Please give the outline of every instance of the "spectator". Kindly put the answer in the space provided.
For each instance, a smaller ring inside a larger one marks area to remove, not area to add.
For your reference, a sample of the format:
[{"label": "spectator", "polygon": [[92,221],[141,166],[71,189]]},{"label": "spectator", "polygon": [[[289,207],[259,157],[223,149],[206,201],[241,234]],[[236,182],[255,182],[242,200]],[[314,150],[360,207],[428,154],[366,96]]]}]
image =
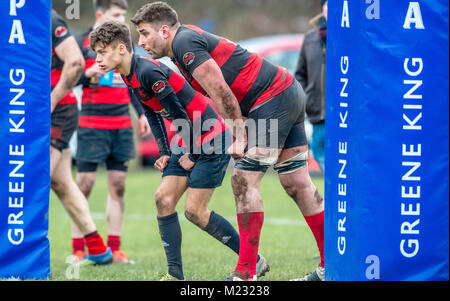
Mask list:
[{"label": "spectator", "polygon": [[306,35],[301,51],[297,69],[295,75],[296,79],[300,82],[307,96],[306,110],[309,120],[313,126],[313,131],[312,140],[310,144],[314,159],[318,162],[322,172],[325,172],[325,98],[326,43],[327,5],[327,0],[321,0],[322,8],[322,13],[310,21],[315,28]]}]

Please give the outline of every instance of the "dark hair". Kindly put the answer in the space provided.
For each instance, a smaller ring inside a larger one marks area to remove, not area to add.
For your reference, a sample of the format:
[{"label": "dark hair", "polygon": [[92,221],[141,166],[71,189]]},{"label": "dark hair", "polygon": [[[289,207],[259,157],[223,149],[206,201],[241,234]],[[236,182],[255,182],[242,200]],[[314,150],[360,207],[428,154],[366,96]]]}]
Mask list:
[{"label": "dark hair", "polygon": [[179,23],[178,16],[175,10],[168,4],[164,2],[159,1],[157,2],[149,3],[145,5],[138,10],[136,14],[130,21],[136,26],[142,23],[148,23],[150,24],[159,23],[162,25],[167,25],[171,27]]},{"label": "dark hair", "polygon": [[114,5],[119,7],[125,10],[128,9],[128,5],[127,0],[93,0],[93,6],[95,11],[101,10],[103,12],[109,9]]},{"label": "dark hair", "polygon": [[132,52],[133,49],[130,31],[127,25],[120,23],[116,21],[108,21],[103,24],[97,28],[91,33],[90,38],[90,45],[93,50],[98,43],[102,43],[106,46],[111,45],[116,46],[120,43],[125,44],[128,51]]}]

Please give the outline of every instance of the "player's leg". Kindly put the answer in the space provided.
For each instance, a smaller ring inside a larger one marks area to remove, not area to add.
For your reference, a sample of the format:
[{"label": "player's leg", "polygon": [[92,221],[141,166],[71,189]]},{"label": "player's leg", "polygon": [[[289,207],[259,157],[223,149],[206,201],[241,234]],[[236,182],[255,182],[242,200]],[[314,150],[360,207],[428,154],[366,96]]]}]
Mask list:
[{"label": "player's leg", "polygon": [[222,149],[217,153],[213,153],[208,155],[202,154],[194,165],[193,169],[188,175],[189,186],[186,199],[185,210],[185,215],[187,219],[228,247],[237,254],[239,254],[239,235],[230,222],[217,213],[209,210],[208,206],[215,189],[221,186],[231,157]]},{"label": "player's leg", "polygon": [[76,102],[71,104],[57,105],[52,115],[51,120],[52,127],[51,134],[51,161],[52,168],[51,173],[51,186],[72,219],[77,225],[84,237],[84,241],[88,248],[88,258],[98,264],[107,264],[112,262],[112,253],[106,246],[101,236],[97,233],[95,224],[92,219],[86,199],[73,180],[71,167],[72,159],[71,153],[69,147],[69,141],[78,125],[78,110]]},{"label": "player's leg", "polygon": [[[306,163],[307,159],[308,150],[307,146],[285,149],[280,157],[280,162],[287,162],[290,160],[298,166],[300,165],[299,161],[304,161],[304,165],[297,169],[293,168],[293,170],[279,175],[280,182],[287,193],[295,202],[301,211],[315,238],[319,250],[321,261],[318,268],[313,273],[311,279],[323,280],[324,276],[324,200],[322,196],[315,186],[310,177],[308,168]],[[302,159],[291,159],[294,158],[299,158],[299,154],[304,154]]]},{"label": "player's leg", "polygon": [[121,238],[125,205],[125,187],[129,161],[134,158],[135,154],[132,128],[123,128],[125,129],[110,130],[106,131],[107,137],[107,144],[110,151],[106,159],[108,191],[106,210],[108,229],[108,245],[113,252],[115,262],[127,263],[131,262],[120,248],[121,244]]},{"label": "player's leg", "polygon": [[297,121],[292,125],[288,129],[281,118],[281,129],[288,135],[285,137],[281,136],[284,140],[280,141],[280,145],[283,145],[283,149],[274,167],[275,171],[278,171],[280,181],[287,194],[294,200],[301,211],[314,235],[321,257],[321,262],[318,268],[322,274],[324,265],[323,245],[324,243],[324,205],[323,198],[320,194],[310,178],[307,162],[308,158],[308,148],[306,135],[304,125],[304,104],[305,100],[304,93],[299,84],[296,81],[285,94],[285,99],[280,106],[293,107],[294,103],[298,103],[300,108]]},{"label": "player's leg", "polygon": [[[81,190],[87,201],[94,186],[96,176],[96,172],[98,165],[102,158],[98,156],[104,156],[105,151],[101,146],[104,140],[99,130],[81,127],[77,131],[77,149],[76,158],[77,176],[76,176],[78,188]],[[83,234],[74,222],[72,222],[72,247],[74,256],[81,260],[83,257],[85,248]]]},{"label": "player's leg", "polygon": [[53,190],[60,200],[72,219],[83,234],[90,258],[95,262],[103,264],[112,261],[112,255],[101,237],[97,232],[96,227],[90,213],[87,201],[72,178],[71,167],[71,154],[69,148],[62,151],[62,157],[58,165],[56,166],[51,179],[51,185]]},{"label": "player's leg", "polygon": [[114,255],[114,262],[129,262],[129,260],[120,249],[122,228],[123,224],[123,219],[125,207],[125,200],[124,198],[125,192],[126,170],[119,170],[115,167],[107,166],[108,170],[107,174],[108,178],[108,188],[109,194],[108,194],[106,210],[108,226],[108,245],[111,249]]},{"label": "player's leg", "polygon": [[230,275],[231,279],[236,278],[247,280],[253,279],[256,274],[256,268],[260,236],[264,218],[264,212],[261,194],[260,193],[260,183],[265,173],[265,170],[253,171],[240,169],[236,167],[233,172],[232,179],[232,186],[236,203],[238,227],[239,227],[240,243],[239,259],[235,271]]},{"label": "player's leg", "polygon": [[60,161],[62,157],[62,152],[53,147],[50,147],[50,177],[52,177],[54,171],[59,164]]},{"label": "player's leg", "polygon": [[[96,175],[97,163],[93,163],[77,160],[77,167],[78,171],[77,176],[77,184],[87,201],[93,188],[95,181]],[[73,253],[79,260],[83,259],[85,251],[85,246],[84,241],[83,234],[75,223],[72,221],[71,225],[72,235],[72,243]]]},{"label": "player's leg", "polygon": [[169,176],[164,176],[158,189],[155,195],[155,200],[158,214],[157,218],[162,244],[164,248],[168,265],[168,273],[165,280],[184,280],[181,251],[182,234],[177,211],[176,210],[176,206],[179,200],[187,189],[187,180],[186,176],[177,176],[167,175]]}]

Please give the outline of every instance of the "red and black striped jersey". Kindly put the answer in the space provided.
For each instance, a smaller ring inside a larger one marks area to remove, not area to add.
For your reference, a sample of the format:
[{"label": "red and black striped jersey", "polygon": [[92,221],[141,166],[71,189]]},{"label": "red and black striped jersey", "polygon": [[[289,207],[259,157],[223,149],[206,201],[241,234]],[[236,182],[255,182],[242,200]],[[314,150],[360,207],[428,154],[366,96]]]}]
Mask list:
[{"label": "red and black striped jersey", "polygon": [[[51,17],[52,33],[52,50],[51,73],[51,88],[53,89],[57,84],[60,80],[64,63],[57,55],[54,49],[59,46],[63,41],[72,36],[70,32],[69,28],[63,18],[52,9]],[[58,105],[69,104],[73,104],[78,102],[75,96],[72,91],[62,99],[58,103]]]},{"label": "red and black striped jersey", "polygon": [[[107,74],[100,76],[95,76],[87,78],[84,72],[80,81],[83,87],[82,103],[79,121],[79,126],[84,128],[107,129],[120,129],[132,127],[131,117],[129,112],[130,96],[128,88],[123,81],[119,72],[113,70]],[[97,53],[90,48],[90,35],[93,30],[91,27],[88,31],[77,37],[77,41],[82,51],[85,61],[85,71],[95,64]],[[132,103],[139,115],[143,113],[143,109],[136,106],[135,102]]]},{"label": "red and black striped jersey", "polygon": [[182,73],[196,90],[205,93],[201,86],[196,82],[192,75],[195,69],[209,59],[213,59],[221,69],[224,78],[239,102],[243,116],[247,116],[251,109],[261,105],[275,96],[279,94],[289,87],[293,82],[294,77],[284,68],[273,65],[258,55],[249,52],[237,44],[228,40],[205,31],[195,26],[189,25],[181,25],[178,30],[172,44],[172,49],[174,56],[174,61]]},{"label": "red and black striped jersey", "polygon": [[[193,134],[192,138],[195,143],[185,144],[191,151],[195,144],[197,147],[209,142],[227,130],[227,126],[224,120],[218,113],[213,104],[211,99],[194,90],[184,78],[162,63],[158,61],[142,57],[133,56],[130,74],[123,78],[125,82],[145,106],[150,125],[154,134],[162,155],[167,155],[170,151],[164,124],[162,117],[172,121],[183,119],[188,121],[190,125],[190,133]],[[194,129],[200,129],[197,134]]]}]

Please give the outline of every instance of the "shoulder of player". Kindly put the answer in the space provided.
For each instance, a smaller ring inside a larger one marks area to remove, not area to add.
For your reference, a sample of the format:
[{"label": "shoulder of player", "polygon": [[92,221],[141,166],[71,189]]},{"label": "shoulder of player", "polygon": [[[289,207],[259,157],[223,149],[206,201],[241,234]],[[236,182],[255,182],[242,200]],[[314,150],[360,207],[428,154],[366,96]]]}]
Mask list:
[{"label": "shoulder of player", "polygon": [[153,61],[143,57],[136,57],[136,69],[135,67],[136,76],[139,82],[142,83],[150,84],[154,81],[160,78],[163,73],[160,67],[160,66]]},{"label": "shoulder of player", "polygon": [[146,58],[141,56],[135,56],[136,66],[136,72],[137,70],[139,74],[143,74],[150,75],[154,72],[158,70],[160,67],[151,59]]},{"label": "shoulder of player", "polygon": [[65,22],[63,18],[54,10],[52,10],[51,15],[52,22],[56,20],[57,21],[61,21]]},{"label": "shoulder of player", "polygon": [[182,26],[176,35],[173,41],[174,45],[177,45],[182,46],[183,44],[190,43],[197,39],[203,39],[202,35],[197,31],[191,28],[185,27],[187,26],[182,25]]}]

